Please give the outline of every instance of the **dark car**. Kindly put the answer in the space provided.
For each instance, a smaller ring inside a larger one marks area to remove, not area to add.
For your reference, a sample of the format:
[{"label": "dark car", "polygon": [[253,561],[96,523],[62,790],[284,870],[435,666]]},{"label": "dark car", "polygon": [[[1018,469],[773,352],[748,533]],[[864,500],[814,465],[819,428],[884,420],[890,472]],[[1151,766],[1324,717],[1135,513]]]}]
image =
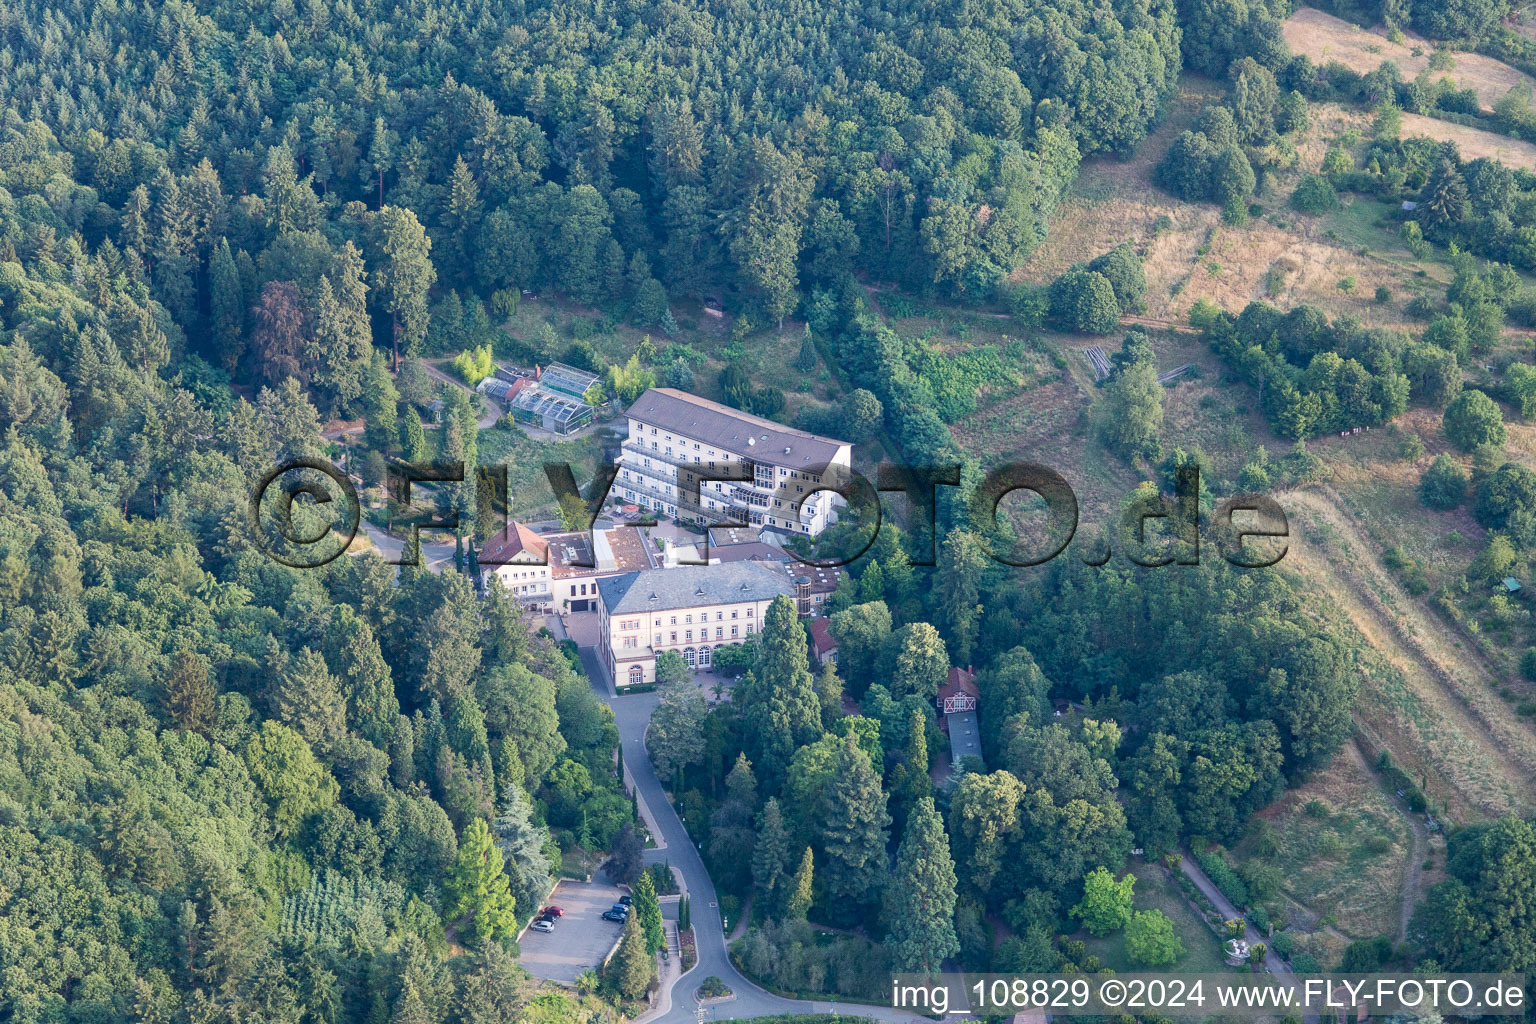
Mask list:
[{"label": "dark car", "polygon": [[616,922],[623,923],[627,921],[627,914],[621,913],[615,910],[610,909],[601,915],[603,919]]},{"label": "dark car", "polygon": [[541,911],[540,916],[555,918],[563,917],[564,912],[562,907],[552,905],[546,907]]},{"label": "dark car", "polygon": [[633,901],[633,897],[630,895],[624,895],[619,898],[619,904],[628,907],[632,905]]}]

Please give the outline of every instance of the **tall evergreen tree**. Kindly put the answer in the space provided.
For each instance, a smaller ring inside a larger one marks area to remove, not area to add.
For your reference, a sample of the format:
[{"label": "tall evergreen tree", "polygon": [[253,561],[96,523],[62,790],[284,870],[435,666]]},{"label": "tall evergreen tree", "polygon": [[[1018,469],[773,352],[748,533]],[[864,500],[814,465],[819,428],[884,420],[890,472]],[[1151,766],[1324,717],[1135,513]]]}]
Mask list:
[{"label": "tall evergreen tree", "polygon": [[789,920],[805,920],[814,898],[814,860],[812,847],[805,847],[799,866],[790,885],[785,903],[785,917]]},{"label": "tall evergreen tree", "polygon": [[754,669],[739,697],[741,710],[757,755],[754,763],[772,789],[782,778],[795,749],[812,742],[821,735],[821,711],[810,670],[804,630],[788,597],[781,595],[773,600],[764,616]]},{"label": "tall evergreen tree", "polygon": [[399,367],[401,353],[413,355],[426,336],[428,321],[427,296],[437,277],[430,255],[431,241],[414,213],[409,209],[385,205],[371,217],[372,245],[371,257],[374,293],[380,296],[384,310],[391,315],[391,340],[395,369]]},{"label": "tall evergreen tree", "polygon": [[396,446],[398,396],[382,353],[374,351],[364,372],[361,402],[365,425],[365,437],[370,450],[386,456]]},{"label": "tall evergreen tree", "polygon": [[777,798],[769,798],[757,820],[757,834],[752,863],[752,872],[755,896],[759,906],[767,916],[776,916],[788,881],[790,841]]},{"label": "tall evergreen tree", "polygon": [[428,455],[428,449],[422,422],[419,414],[414,407],[408,407],[400,420],[400,448],[402,455],[408,462],[417,463],[424,461]]},{"label": "tall evergreen tree", "polygon": [[620,943],[608,965],[607,972],[615,987],[627,999],[637,999],[644,995],[655,975],[655,966],[653,954],[647,950],[643,930],[636,914],[631,914],[625,923]]},{"label": "tall evergreen tree", "polygon": [[164,700],[166,709],[180,728],[206,734],[215,724],[217,717],[217,694],[209,678],[208,668],[199,656],[190,652],[180,652],[175,657],[165,684]]},{"label": "tall evergreen tree", "polygon": [[489,829],[484,819],[474,818],[461,837],[458,858],[445,883],[446,903],[445,921],[450,924],[469,917],[461,930],[475,945],[511,938],[516,930],[515,905],[500,849],[492,842]]},{"label": "tall evergreen tree", "polygon": [[633,915],[639,920],[648,952],[654,954],[665,945],[665,935],[659,903],[650,872],[646,871],[641,874],[633,887]]},{"label": "tall evergreen tree", "polygon": [[228,373],[234,373],[245,350],[243,293],[240,278],[227,239],[221,238],[212,255],[209,274],[209,293],[211,330],[210,351]]},{"label": "tall evergreen tree", "polygon": [[837,756],[824,808],[822,845],[827,857],[823,875],[828,896],[833,901],[855,905],[867,903],[877,896],[888,867],[886,848],[890,818],[879,776],[864,751],[859,747],[854,733],[850,730]]},{"label": "tall evergreen tree", "polygon": [[959,953],[959,946],[955,931],[956,875],[947,837],[931,796],[921,798],[911,814],[897,855],[895,869],[886,892],[886,914],[891,928],[886,941],[897,971],[930,973],[940,971],[944,960]]}]

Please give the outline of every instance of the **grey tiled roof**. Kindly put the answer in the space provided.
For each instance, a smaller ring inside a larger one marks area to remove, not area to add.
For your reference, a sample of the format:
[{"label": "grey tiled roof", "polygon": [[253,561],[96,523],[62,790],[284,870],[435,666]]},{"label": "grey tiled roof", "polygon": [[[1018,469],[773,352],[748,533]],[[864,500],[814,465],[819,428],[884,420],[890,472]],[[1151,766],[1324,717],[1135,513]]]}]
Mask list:
[{"label": "grey tiled roof", "polygon": [[626,412],[629,417],[747,457],[752,461],[799,470],[818,468],[830,462],[849,443],[804,432],[671,388],[652,388],[641,394]]},{"label": "grey tiled roof", "polygon": [[778,595],[793,596],[793,584],[786,575],[754,562],[744,562],[645,570],[599,579],[597,585],[604,605],[610,615],[679,609],[710,605],[769,600]]}]

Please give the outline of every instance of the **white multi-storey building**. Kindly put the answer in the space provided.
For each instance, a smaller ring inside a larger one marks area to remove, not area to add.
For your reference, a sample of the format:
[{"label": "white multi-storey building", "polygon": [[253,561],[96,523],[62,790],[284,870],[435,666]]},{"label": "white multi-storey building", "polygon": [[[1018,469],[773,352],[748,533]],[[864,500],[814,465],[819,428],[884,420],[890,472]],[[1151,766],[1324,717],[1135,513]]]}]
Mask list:
[{"label": "white multi-storey building", "polygon": [[[853,452],[849,443],[796,430],[675,389],[654,387],[640,395],[627,411],[629,435],[621,450],[614,497],[702,525],[735,520],[788,533],[816,536],[835,520],[843,499],[829,490],[847,483]],[[746,476],[740,480],[709,480],[725,475]]]},{"label": "white multi-storey building", "polygon": [[691,669],[709,669],[719,647],[746,642],[760,630],[769,605],[778,596],[795,596],[795,581],[779,570],[757,562],[742,562],[638,571],[600,578],[596,584],[601,640],[599,653],[618,689],[654,682],[656,655],[668,650],[677,651]]}]

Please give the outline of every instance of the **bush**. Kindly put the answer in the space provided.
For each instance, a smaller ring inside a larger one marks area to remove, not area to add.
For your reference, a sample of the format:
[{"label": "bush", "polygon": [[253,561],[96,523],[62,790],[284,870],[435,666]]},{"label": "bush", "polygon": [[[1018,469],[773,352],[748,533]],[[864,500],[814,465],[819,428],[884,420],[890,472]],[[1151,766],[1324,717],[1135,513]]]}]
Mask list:
[{"label": "bush", "polygon": [[1536,647],[1528,647],[1522,656],[1520,663],[1520,670],[1523,677],[1528,680],[1536,681]]},{"label": "bush", "polygon": [[1321,965],[1311,953],[1302,952],[1294,955],[1291,959],[1291,965],[1296,974],[1315,974],[1322,973]]},{"label": "bush", "polygon": [[1220,891],[1239,909],[1246,907],[1250,901],[1248,888],[1222,854],[1218,850],[1211,849],[1197,856],[1197,861]]},{"label": "bush", "polygon": [[1501,447],[1505,444],[1506,434],[1500,409],[1484,392],[1469,388],[1456,397],[1447,408],[1444,417],[1444,430],[1447,438],[1464,451],[1469,452],[1486,445]]},{"label": "bush", "polygon": [[490,346],[486,345],[475,349],[460,352],[451,362],[451,368],[456,375],[468,385],[473,387],[493,373],[493,354]]},{"label": "bush", "polygon": [[1420,500],[1428,507],[1440,510],[1448,510],[1456,508],[1464,501],[1468,486],[1468,478],[1459,465],[1447,455],[1443,454],[1436,457],[1431,464],[1421,475],[1419,487]]},{"label": "bush", "polygon": [[1113,285],[1103,274],[1078,266],[1068,270],[1051,286],[1050,299],[1051,315],[1066,329],[1078,332],[1100,334],[1112,333],[1118,327],[1121,310]]},{"label": "bush", "polygon": [[1271,937],[1271,947],[1282,957],[1289,960],[1295,951],[1296,938],[1289,932],[1283,931],[1277,933]]},{"label": "bush", "polygon": [[1329,212],[1338,206],[1338,196],[1333,184],[1327,177],[1317,174],[1311,174],[1303,177],[1293,192],[1290,201],[1292,207],[1302,212],[1315,215]]}]

